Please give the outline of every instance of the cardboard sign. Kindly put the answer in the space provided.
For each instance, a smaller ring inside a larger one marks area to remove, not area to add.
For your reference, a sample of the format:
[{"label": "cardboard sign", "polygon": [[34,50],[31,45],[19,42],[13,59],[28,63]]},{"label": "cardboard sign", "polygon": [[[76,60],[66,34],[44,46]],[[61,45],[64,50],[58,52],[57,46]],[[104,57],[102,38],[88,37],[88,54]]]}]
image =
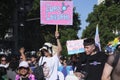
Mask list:
[{"label": "cardboard sign", "polygon": [[66,43],[67,46],[68,54],[76,54],[81,53],[85,51],[84,48],[83,43],[83,39],[79,40],[75,40],[67,41],[67,45]]},{"label": "cardboard sign", "polygon": [[73,23],[73,2],[71,1],[40,1],[40,15],[41,21],[40,19],[42,25],[43,24],[47,24],[62,25],[72,25]]}]

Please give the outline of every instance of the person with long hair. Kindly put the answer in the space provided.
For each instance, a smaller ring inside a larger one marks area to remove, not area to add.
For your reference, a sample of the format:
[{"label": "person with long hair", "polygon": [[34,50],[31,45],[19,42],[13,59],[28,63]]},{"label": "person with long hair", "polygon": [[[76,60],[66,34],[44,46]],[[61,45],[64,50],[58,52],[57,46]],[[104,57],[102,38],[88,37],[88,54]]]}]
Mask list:
[{"label": "person with long hair", "polygon": [[45,43],[44,44],[42,48],[40,48],[40,50],[42,54],[44,57],[41,57],[39,61],[39,65],[43,65],[43,69],[44,75],[46,80],[57,80],[57,70],[59,63],[59,59],[62,49],[61,44],[59,38],[59,34],[57,30],[55,33],[55,37],[57,41],[57,51],[55,55],[52,54],[54,53],[52,49],[52,44],[47,42]]}]

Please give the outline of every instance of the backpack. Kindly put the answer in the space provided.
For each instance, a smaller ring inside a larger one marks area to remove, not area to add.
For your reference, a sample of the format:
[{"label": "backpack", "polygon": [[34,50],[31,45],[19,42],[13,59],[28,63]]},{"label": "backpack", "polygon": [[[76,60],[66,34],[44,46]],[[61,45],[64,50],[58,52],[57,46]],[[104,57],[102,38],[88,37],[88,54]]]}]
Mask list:
[{"label": "backpack", "polygon": [[[34,74],[36,79],[39,80],[45,80],[43,70],[43,66],[41,65],[39,66],[38,66],[34,69],[33,74]],[[42,59],[43,61],[43,56]],[[41,62],[42,62],[42,61],[41,60]]]}]

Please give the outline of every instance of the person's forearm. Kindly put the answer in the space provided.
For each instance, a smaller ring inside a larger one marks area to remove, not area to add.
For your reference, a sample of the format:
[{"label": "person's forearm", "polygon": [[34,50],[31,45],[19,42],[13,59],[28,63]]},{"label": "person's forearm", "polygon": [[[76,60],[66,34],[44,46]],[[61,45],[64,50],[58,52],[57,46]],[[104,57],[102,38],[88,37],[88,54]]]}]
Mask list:
[{"label": "person's forearm", "polygon": [[57,39],[57,40],[58,52],[57,54],[60,55],[62,50],[62,47],[59,39]]},{"label": "person's forearm", "polygon": [[24,53],[21,53],[22,59],[24,61],[26,61],[26,58]]},{"label": "person's forearm", "polygon": [[109,76],[108,78],[103,78],[100,80],[111,80]]},{"label": "person's forearm", "polygon": [[111,80],[111,73],[113,68],[107,63],[106,62],[103,70],[103,73],[101,79],[102,80]]}]

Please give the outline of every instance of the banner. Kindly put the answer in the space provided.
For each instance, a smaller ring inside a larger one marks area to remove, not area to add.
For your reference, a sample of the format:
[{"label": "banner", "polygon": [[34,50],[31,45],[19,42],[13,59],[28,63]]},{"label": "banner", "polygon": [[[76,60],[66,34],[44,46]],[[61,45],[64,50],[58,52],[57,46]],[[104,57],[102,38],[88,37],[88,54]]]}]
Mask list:
[{"label": "banner", "polygon": [[75,40],[67,41],[66,47],[67,45],[68,54],[72,55],[70,54],[76,54],[81,53],[85,51],[84,48],[83,43],[83,39],[79,40]]},{"label": "banner", "polygon": [[52,24],[57,25],[72,25],[73,23],[73,2],[71,1],[40,1],[40,18],[41,24],[49,24],[54,25]]}]

